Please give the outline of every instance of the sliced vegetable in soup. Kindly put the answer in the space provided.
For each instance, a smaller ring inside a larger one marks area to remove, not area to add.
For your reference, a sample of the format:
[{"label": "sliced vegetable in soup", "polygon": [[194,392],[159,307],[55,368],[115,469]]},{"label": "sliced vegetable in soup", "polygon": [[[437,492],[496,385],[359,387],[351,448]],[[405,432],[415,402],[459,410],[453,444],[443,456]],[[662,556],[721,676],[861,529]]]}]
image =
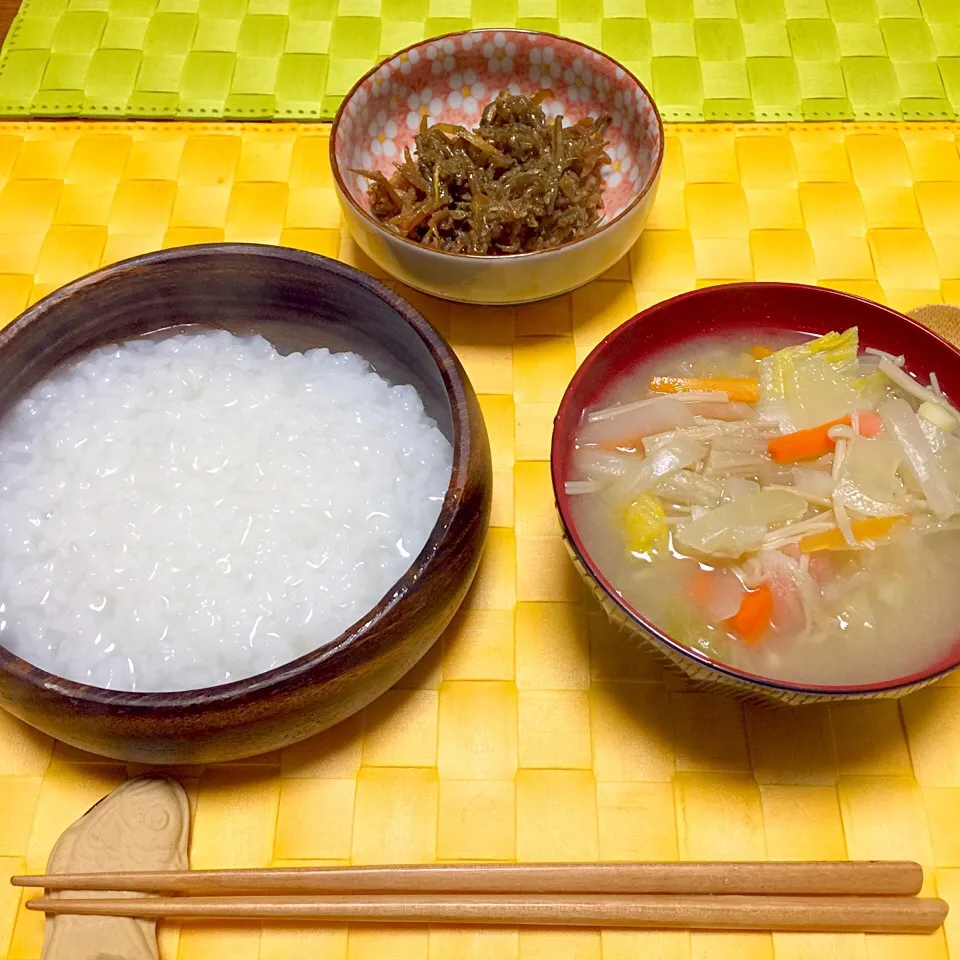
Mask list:
[{"label": "sliced vegetable in soup", "polygon": [[960,591],[956,587],[960,558],[960,415],[940,390],[934,372],[925,386],[903,368],[903,358],[860,346],[856,328],[786,344],[779,334],[755,340],[700,341],[634,370],[611,386],[600,403],[584,411],[567,486],[575,526],[591,559],[632,607],[677,640],[739,669],[785,681],[823,685],[859,684],[895,679],[930,666],[949,653],[960,623]]}]

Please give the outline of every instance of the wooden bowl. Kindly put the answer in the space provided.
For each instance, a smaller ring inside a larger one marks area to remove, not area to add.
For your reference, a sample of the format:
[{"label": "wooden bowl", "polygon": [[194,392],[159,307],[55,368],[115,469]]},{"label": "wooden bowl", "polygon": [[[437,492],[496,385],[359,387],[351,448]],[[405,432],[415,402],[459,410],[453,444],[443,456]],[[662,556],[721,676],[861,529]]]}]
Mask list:
[{"label": "wooden bowl", "polygon": [[564,487],[583,410],[595,403],[606,385],[626,371],[670,349],[702,338],[777,330],[816,336],[857,325],[861,347],[872,347],[905,357],[906,369],[923,377],[935,370],[944,393],[955,403],[960,399],[960,351],[920,324],[878,303],[824,288],[784,283],[750,283],[707,287],[658,303],[622,324],[601,342],[579,367],[564,396],[554,426],[551,461],[554,491],[566,544],[575,565],[611,620],[636,642],[652,650],[704,687],[792,705],[823,701],[901,697],[930,683],[960,666],[960,633],[946,656],[911,674],[859,685],[796,683],[752,674],[711,658],[677,641],[627,602],[589,554],[576,527]]},{"label": "wooden bowl", "polygon": [[384,286],[350,267],[314,254],[269,246],[214,244],[167,250],[110,266],[73,283],[35,304],[0,334],[0,414],[58,365],[95,347],[182,325],[217,327],[244,334],[260,333],[283,352],[326,346],[334,350],[356,350],[391,382],[412,383],[453,447],[452,477],[436,524],[419,557],[377,606],[338,638],[288,664],[238,682],[183,692],[139,693],[107,690],[63,679],[31,665],[0,647],[0,703],[17,717],[75,747],[122,760],[155,763],[202,763],[247,757],[297,742],[346,718],[387,690],[426,653],[456,612],[475,574],[490,516],[491,466],[487,435],[475,393],[450,347],[418,312]]}]

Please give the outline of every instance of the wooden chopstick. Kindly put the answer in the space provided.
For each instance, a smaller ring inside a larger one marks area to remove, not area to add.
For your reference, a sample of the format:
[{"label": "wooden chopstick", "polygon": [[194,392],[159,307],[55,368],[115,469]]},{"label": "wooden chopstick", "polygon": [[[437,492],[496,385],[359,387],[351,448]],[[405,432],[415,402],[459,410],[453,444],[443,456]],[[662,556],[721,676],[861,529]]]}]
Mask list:
[{"label": "wooden chopstick", "polygon": [[842,897],[686,896],[482,894],[384,896],[358,894],[336,897],[199,897],[98,899],[54,898],[27,901],[27,908],[53,914],[71,914],[149,918],[278,920],[309,919],[338,922],[439,923],[494,925],[540,925],[574,927],[628,927],[654,929],[798,931],[815,932],[930,933],[942,925],[947,913],[947,904],[940,899],[907,897]]},{"label": "wooden chopstick", "polygon": [[912,896],[920,892],[923,880],[922,867],[910,861],[863,861],[859,862],[647,863],[477,864],[185,871],[23,876],[12,877],[12,884],[53,890],[137,892],[224,896],[239,894],[402,893],[600,893],[685,895],[706,894],[766,895]]}]

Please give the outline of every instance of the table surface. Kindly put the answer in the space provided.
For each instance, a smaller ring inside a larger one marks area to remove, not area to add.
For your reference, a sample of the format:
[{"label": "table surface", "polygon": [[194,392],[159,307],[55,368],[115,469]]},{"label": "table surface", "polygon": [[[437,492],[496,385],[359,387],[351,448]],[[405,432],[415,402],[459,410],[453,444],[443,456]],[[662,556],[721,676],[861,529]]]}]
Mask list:
[{"label": "table surface", "polygon": [[490,30],[514,27],[562,34],[606,51],[647,85],[667,121],[720,121],[953,120],[960,111],[960,8],[955,0],[350,0],[25,0],[0,55],[0,116],[192,118],[320,120],[333,118],[343,96],[365,72],[397,51],[430,37],[476,28]]},{"label": "table surface", "polygon": [[[669,127],[662,185],[646,232],[633,252],[604,277],[569,295],[518,309],[462,307],[399,288],[451,340],[480,395],[494,450],[493,521],[478,581],[456,622],[418,668],[361,715],[303,744],[244,763],[174,770],[188,789],[195,816],[191,850],[192,867],[485,860],[912,858],[926,867],[927,891],[945,896],[956,909],[944,932],[922,939],[859,936],[360,928],[165,925],[161,936],[163,960],[286,960],[295,956],[360,960],[627,960],[641,956],[667,960],[879,960],[960,958],[960,677],[950,678],[907,699],[775,710],[696,690],[624,644],[584,594],[561,544],[548,478],[548,445],[555,404],[578,363],[602,336],[645,306],[692,287],[731,280],[794,280],[845,289],[906,309],[928,302],[960,302],[960,126],[928,125]],[[223,239],[289,244],[335,256],[376,274],[342,229],[327,162],[327,129],[321,125],[0,123],[0,323],[55,287],[106,262],[164,246]],[[84,755],[29,729],[0,711],[0,955],[15,960],[38,960],[43,922],[4,881],[12,873],[41,870],[60,831],[115,785],[143,769]]]}]

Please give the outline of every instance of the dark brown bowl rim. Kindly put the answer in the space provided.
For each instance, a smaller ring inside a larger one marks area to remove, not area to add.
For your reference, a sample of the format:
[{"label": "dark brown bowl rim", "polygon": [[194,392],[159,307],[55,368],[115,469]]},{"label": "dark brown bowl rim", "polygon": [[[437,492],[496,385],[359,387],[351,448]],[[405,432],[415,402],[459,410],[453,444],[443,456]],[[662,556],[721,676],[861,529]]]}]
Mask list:
[{"label": "dark brown bowl rim", "polygon": [[[379,231],[393,240],[400,241],[416,249],[441,256],[479,262],[502,262],[539,256],[566,249],[594,238],[624,218],[640,204],[657,182],[661,171],[665,148],[665,133],[661,114],[650,92],[634,73],[606,53],[578,40],[544,31],[515,28],[478,28],[456,31],[424,39],[401,49],[380,61],[360,78],[343,98],[332,123],[329,139],[329,157],[331,169],[339,192],[358,213]],[[409,51],[441,40],[492,31],[508,34],[531,35],[574,44],[597,55],[625,73],[641,90],[655,113],[659,135],[659,145],[653,167],[642,188],[625,208],[615,217],[591,232],[553,247],[540,250],[508,254],[467,254],[428,247],[393,233],[387,229],[356,202],[343,180],[336,156],[336,137],[341,117],[350,101],[360,87],[385,64]]]},{"label": "dark brown bowl rim", "polygon": [[458,412],[468,410],[466,392],[453,351],[443,338],[416,309],[383,284],[359,270],[316,253],[289,248],[253,243],[211,243],[177,247],[147,253],[103,267],[58,289],[36,302],[0,332],[0,352],[26,326],[57,307],[61,300],[113,278],[164,262],[202,260],[208,255],[249,256],[292,262],[339,276],[362,287],[386,303],[424,342],[440,375],[451,411],[453,459],[450,481],[437,520],[426,543],[406,572],[391,586],[375,607],[330,642],[292,661],[247,678],[213,686],[183,690],[140,692],[108,689],[59,677],[27,662],[0,644],[0,672],[14,672],[39,690],[56,692],[76,702],[154,712],[179,712],[186,709],[237,706],[273,692],[307,684],[312,670],[329,665],[373,630],[421,582],[446,536],[453,516],[461,506],[463,488],[472,451],[467,419]]},{"label": "dark brown bowl rim", "polygon": [[[561,413],[570,406],[573,391],[599,355],[624,328],[634,325],[658,310],[678,302],[709,295],[716,286],[691,290],[655,303],[626,320],[601,340],[581,363],[563,394],[553,425],[550,457],[551,479],[556,511],[561,523],[564,538],[588,575],[631,623],[649,638],[704,670],[719,674],[738,683],[779,694],[796,694],[824,698],[869,698],[909,691],[945,676],[960,666],[960,652],[930,667],[883,681],[860,684],[823,685],[780,680],[738,669],[679,642],[644,616],[625,600],[591,558],[565,506],[569,500],[562,490],[563,479],[560,468],[561,454],[565,441],[558,428]],[[824,295],[866,304],[907,328],[916,336],[938,341],[952,352],[960,364],[960,349],[919,322],[884,305],[856,295],[823,287],[812,287]],[[783,282],[739,282],[722,285],[724,290],[735,293],[739,289],[775,288],[808,292],[811,285]]]}]

